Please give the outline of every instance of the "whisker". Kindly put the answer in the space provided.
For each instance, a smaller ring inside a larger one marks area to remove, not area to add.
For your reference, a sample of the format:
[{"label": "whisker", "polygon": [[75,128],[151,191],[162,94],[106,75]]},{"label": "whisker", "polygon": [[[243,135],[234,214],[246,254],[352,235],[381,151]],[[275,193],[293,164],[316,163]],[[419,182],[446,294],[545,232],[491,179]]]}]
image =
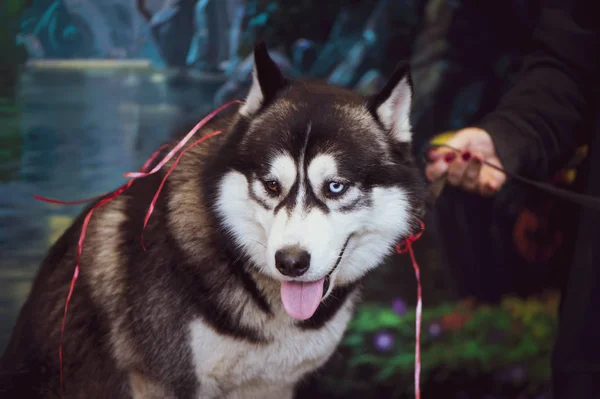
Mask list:
[{"label": "whisker", "polygon": [[267,248],[266,245],[261,242],[257,240],[251,239],[253,241],[262,246],[266,249]]},{"label": "whisker", "polygon": [[232,263],[232,267],[234,265],[242,259],[244,255],[242,252]]},{"label": "whisker", "polygon": [[334,295],[333,294],[333,290],[332,293],[328,296],[331,297],[333,299],[338,300],[339,302],[340,298],[339,298]]}]

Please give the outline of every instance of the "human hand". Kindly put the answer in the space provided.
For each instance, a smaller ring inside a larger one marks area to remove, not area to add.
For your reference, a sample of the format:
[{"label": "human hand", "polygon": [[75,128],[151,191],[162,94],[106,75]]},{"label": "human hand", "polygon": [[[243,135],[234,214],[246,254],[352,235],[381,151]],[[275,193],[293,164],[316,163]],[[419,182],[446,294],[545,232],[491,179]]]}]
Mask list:
[{"label": "human hand", "polygon": [[433,181],[443,176],[447,171],[447,182],[453,186],[460,187],[467,191],[479,193],[480,195],[488,197],[493,195],[500,190],[506,180],[505,174],[485,164],[484,161],[501,168],[503,167],[497,154],[491,137],[486,131],[478,128],[466,128],[455,133],[453,137],[446,142],[447,145],[461,151],[460,155],[445,146],[431,150],[426,156],[428,163],[425,171],[428,179]]}]

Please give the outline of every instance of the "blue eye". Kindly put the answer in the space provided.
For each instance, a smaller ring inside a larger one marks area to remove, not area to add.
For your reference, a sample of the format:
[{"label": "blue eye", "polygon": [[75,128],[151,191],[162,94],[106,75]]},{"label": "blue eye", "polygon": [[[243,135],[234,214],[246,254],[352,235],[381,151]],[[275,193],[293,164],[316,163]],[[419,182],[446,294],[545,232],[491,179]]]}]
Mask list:
[{"label": "blue eye", "polygon": [[338,182],[329,182],[328,187],[329,193],[332,195],[340,195],[345,191],[346,187],[346,185],[342,183]]}]

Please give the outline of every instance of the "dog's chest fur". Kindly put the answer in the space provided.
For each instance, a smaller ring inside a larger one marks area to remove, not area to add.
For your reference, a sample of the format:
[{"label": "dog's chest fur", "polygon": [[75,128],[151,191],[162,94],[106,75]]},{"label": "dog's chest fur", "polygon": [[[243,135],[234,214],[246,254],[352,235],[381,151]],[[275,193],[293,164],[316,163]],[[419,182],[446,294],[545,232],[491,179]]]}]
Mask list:
[{"label": "dog's chest fur", "polygon": [[219,334],[201,319],[195,319],[188,326],[193,363],[199,384],[198,397],[205,398],[209,397],[248,398],[252,397],[279,398],[292,395],[294,386],[302,377],[324,364],[333,352],[341,339],[351,316],[355,295],[352,295],[330,321],[321,328],[315,329],[306,329],[298,326],[285,312],[281,306],[273,308],[273,315],[268,318],[258,312],[252,315],[246,314],[244,318],[256,326],[261,325],[261,332],[266,338],[265,342],[253,343]]},{"label": "dog's chest fur", "polygon": [[349,320],[358,294],[355,290],[350,293],[334,316],[318,328],[310,328],[290,318],[285,311],[278,297],[278,285],[272,283],[260,284],[261,290],[269,302],[271,313],[266,313],[251,302],[243,301],[244,294],[239,291],[229,291],[226,300],[230,312],[239,316],[239,325],[260,332],[260,340],[254,342],[222,334],[215,330],[208,321],[201,317],[193,319],[187,326],[193,366],[198,384],[197,398],[281,398],[292,397],[295,386],[299,380],[325,363],[341,340]]}]

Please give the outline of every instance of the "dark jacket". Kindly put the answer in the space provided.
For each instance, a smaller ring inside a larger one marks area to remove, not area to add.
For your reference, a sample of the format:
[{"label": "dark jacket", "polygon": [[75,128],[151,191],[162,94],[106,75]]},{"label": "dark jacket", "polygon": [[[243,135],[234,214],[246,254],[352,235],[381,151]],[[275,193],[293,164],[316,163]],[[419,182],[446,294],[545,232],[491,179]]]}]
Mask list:
[{"label": "dark jacket", "polygon": [[[487,116],[479,125],[491,134],[502,162],[507,169],[538,179],[545,179],[568,161],[578,144],[588,144],[589,151],[585,166],[578,175],[580,190],[589,195],[600,196],[600,110],[599,106],[600,52],[600,7],[591,0],[547,0],[534,33],[533,47],[524,61],[523,68],[515,83],[502,99],[496,110]],[[572,261],[566,275],[560,311],[558,336],[553,358],[554,399],[600,398],[600,212],[581,208],[573,248]]]},{"label": "dark jacket", "polygon": [[[538,0],[510,0],[482,2],[478,0],[445,1],[429,0],[423,26],[418,36],[411,64],[415,85],[414,105],[412,119],[414,130],[414,149],[419,159],[433,135],[474,125],[495,110],[502,96],[514,83],[526,55],[531,53],[531,38],[540,18],[542,3]],[[475,298],[479,302],[499,302],[507,293],[527,297],[545,291],[549,286],[554,287],[563,280],[561,274],[571,254],[566,238],[571,236],[574,209],[561,203],[556,198],[522,185],[510,184],[493,198],[485,198],[448,185],[436,202],[435,210],[427,216],[428,231],[437,237],[437,247],[442,270],[447,271],[458,296]],[[570,189],[570,180],[562,178],[552,183]],[[558,214],[555,209],[569,210]]]}]

